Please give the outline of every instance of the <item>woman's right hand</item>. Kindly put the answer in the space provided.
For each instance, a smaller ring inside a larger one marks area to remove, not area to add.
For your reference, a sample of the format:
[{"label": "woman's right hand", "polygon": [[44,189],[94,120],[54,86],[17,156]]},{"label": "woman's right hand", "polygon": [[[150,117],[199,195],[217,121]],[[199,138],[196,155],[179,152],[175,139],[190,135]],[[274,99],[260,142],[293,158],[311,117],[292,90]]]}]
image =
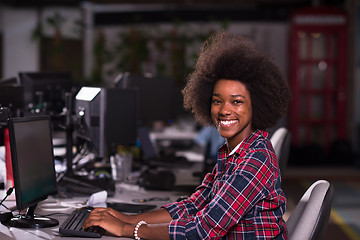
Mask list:
[{"label": "woman's right hand", "polygon": [[86,220],[84,221],[83,226],[84,229],[93,226],[97,226],[101,227],[112,234],[120,237],[122,236],[127,237],[131,237],[132,235],[133,224],[130,224],[126,222],[127,215],[126,215],[111,208],[94,208]]},{"label": "woman's right hand", "polygon": [[92,212],[96,213],[97,212],[101,212],[105,211],[107,212],[116,218],[124,222],[128,222],[129,220],[129,215],[127,215],[116,210],[112,208],[95,208]]}]

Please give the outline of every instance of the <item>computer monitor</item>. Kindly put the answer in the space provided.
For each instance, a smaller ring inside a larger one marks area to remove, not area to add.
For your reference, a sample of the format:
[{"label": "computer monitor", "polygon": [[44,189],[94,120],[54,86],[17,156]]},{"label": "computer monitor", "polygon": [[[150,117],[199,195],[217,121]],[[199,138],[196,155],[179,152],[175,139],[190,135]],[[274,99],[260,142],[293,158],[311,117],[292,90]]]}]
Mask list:
[{"label": "computer monitor", "polygon": [[53,150],[51,124],[49,116],[31,116],[33,117],[14,118],[10,118],[8,123],[11,154],[16,202],[16,207],[19,211],[27,209],[26,214],[13,217],[9,223],[10,226],[22,228],[38,228],[49,227],[59,225],[57,220],[41,216],[35,216],[34,211],[36,206],[40,201],[45,200],[48,196],[57,192],[57,186]]},{"label": "computer monitor", "polygon": [[14,116],[17,110],[23,110],[24,108],[24,100],[23,95],[24,91],[22,86],[18,84],[0,84],[0,107],[6,107],[10,109],[13,113]]},{"label": "computer monitor", "polygon": [[155,121],[163,121],[167,122],[175,117],[178,113],[179,109],[182,104],[177,99],[182,97],[179,89],[177,91],[175,81],[173,78],[157,76],[149,76],[133,74],[124,74],[121,79],[120,79],[115,83],[117,88],[128,89],[138,89],[139,93],[139,119],[143,125],[148,125]]},{"label": "computer monitor", "polygon": [[24,101],[26,106],[33,105],[33,108],[42,108],[46,111],[51,113],[53,112],[57,113],[61,112],[65,105],[65,93],[71,91],[73,85],[72,80],[70,73],[64,72],[19,72],[19,83],[23,86],[24,90]]},{"label": "computer monitor", "polygon": [[134,89],[96,88],[98,87],[82,87],[75,98],[75,113],[78,119],[78,124],[75,128],[75,135],[78,137],[86,140],[94,146],[97,154],[101,157],[105,157],[112,154],[111,153],[117,145],[135,145],[137,138],[138,112],[138,91]]}]

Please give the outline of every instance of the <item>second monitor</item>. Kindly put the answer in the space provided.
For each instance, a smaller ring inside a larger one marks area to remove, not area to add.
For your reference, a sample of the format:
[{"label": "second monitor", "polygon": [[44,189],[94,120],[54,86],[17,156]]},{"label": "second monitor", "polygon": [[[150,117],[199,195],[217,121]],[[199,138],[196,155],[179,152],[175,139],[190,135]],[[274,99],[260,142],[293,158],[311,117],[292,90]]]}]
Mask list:
[{"label": "second monitor", "polygon": [[116,87],[123,89],[137,89],[139,92],[139,121],[144,125],[148,125],[155,121],[162,121],[167,122],[172,120],[182,111],[182,98],[181,91],[176,86],[175,79],[167,77],[138,75],[136,74],[125,73],[116,83]]}]

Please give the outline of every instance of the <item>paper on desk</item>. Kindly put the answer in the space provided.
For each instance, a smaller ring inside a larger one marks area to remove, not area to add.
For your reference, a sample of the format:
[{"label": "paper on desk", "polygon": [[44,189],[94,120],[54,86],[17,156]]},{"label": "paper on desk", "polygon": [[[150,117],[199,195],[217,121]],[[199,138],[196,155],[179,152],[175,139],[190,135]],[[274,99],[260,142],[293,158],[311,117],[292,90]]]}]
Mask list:
[{"label": "paper on desk", "polygon": [[95,193],[90,196],[86,203],[87,206],[96,207],[106,207],[107,193],[107,191],[101,191],[96,193]]}]

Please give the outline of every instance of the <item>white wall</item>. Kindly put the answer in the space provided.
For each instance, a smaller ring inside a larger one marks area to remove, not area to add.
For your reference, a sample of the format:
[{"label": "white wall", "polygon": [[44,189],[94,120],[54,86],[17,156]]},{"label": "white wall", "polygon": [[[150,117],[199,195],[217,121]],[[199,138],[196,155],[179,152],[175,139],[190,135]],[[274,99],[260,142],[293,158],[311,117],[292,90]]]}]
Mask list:
[{"label": "white wall", "polygon": [[[37,24],[39,16],[39,13],[37,9],[23,8],[25,9],[17,8],[3,7],[0,13],[0,29],[3,33],[3,78],[16,77],[19,71],[37,71],[40,69],[39,50],[39,45],[37,41],[32,40],[32,34]],[[62,36],[66,38],[80,38],[80,31],[76,27],[74,23],[76,20],[80,20],[80,12],[79,8],[47,8],[42,10],[41,14],[41,18],[43,25],[44,34],[48,36],[54,34],[54,29],[47,24],[46,19],[53,16],[57,11],[65,20],[61,28]]]},{"label": "white wall", "polygon": [[2,13],[3,45],[3,78],[16,77],[19,71],[35,71],[39,69],[38,50],[38,43],[31,41],[31,34],[36,25],[36,12],[32,10],[5,8]]}]

